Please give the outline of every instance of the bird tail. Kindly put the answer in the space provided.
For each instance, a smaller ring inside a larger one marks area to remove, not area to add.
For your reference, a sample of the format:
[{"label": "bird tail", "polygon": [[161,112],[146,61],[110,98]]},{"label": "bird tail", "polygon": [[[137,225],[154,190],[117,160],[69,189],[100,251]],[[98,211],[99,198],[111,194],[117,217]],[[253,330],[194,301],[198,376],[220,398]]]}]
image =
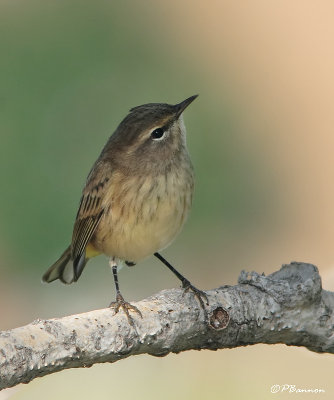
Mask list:
[{"label": "bird tail", "polygon": [[84,256],[79,260],[78,264],[75,269],[71,257],[71,247],[69,246],[60,257],[46,272],[42,277],[42,281],[48,283],[52,282],[57,279],[66,284],[74,283],[79,277],[88,259]]}]

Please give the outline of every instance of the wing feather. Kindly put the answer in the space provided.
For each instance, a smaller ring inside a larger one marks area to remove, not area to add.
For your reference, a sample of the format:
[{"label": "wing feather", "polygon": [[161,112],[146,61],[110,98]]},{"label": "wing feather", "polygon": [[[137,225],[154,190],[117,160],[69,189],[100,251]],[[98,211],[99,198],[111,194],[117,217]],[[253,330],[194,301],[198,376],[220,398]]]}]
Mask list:
[{"label": "wing feather", "polygon": [[104,213],[104,209],[102,205],[102,201],[106,191],[108,180],[109,182],[109,173],[108,169],[101,167],[103,168],[94,168],[90,174],[83,192],[75,222],[73,232],[71,248],[71,255],[73,260],[74,270],[85,252],[86,247],[93,235]]}]

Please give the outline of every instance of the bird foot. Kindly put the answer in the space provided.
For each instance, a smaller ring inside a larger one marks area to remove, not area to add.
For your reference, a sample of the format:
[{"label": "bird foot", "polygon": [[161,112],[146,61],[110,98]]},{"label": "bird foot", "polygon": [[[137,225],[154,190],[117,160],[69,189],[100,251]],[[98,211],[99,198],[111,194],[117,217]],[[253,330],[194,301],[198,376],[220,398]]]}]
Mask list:
[{"label": "bird foot", "polygon": [[116,296],[116,301],[110,303],[109,307],[114,309],[114,315],[116,315],[120,309],[121,308],[124,312],[129,322],[134,327],[134,323],[132,318],[129,312],[130,311],[136,312],[142,319],[142,314],[139,309],[135,306],[125,301],[123,297],[119,291]]},{"label": "bird foot", "polygon": [[196,298],[197,298],[200,304],[202,309],[205,311],[205,305],[203,299],[205,300],[207,306],[208,304],[209,306],[209,301],[207,296],[205,292],[198,289],[194,286],[186,279],[185,278],[182,282],[182,286],[184,289],[183,295],[191,290]]}]

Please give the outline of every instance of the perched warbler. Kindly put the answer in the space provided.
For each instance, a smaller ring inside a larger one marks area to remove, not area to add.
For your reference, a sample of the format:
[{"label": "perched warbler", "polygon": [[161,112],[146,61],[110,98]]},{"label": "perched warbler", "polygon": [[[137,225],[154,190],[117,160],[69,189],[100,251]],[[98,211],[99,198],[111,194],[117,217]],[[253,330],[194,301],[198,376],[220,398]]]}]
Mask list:
[{"label": "perched warbler", "polygon": [[116,302],[111,303],[117,313],[121,306],[129,319],[129,309],[140,313],[137,308],[124,300],[119,288],[117,266],[123,261],[130,266],[149,256],[154,255],[164,263],[181,281],[184,288],[192,291],[204,307],[203,298],[207,301],[205,293],[197,289],[158,253],[170,244],[182,228],[191,207],[194,184],[193,168],[186,145],[186,132],[182,114],[185,109],[197,96],[197,94],[175,105],[160,103],[151,103],[132,108],[109,139],[88,175],[83,191],[73,230],[72,241],[61,256],[44,274],[43,281],[50,282],[58,279],[67,284],[77,281],[89,259],[102,253],[109,257],[116,288]]}]

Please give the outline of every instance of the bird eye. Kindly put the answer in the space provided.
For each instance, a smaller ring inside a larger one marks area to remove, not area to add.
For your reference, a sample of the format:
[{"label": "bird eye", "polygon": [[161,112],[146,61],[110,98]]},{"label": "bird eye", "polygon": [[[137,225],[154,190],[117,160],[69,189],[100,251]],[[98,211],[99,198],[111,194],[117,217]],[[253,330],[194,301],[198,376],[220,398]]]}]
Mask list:
[{"label": "bird eye", "polygon": [[154,140],[158,140],[162,139],[165,133],[164,129],[162,128],[158,128],[154,130],[153,130],[151,134],[151,138]]}]

